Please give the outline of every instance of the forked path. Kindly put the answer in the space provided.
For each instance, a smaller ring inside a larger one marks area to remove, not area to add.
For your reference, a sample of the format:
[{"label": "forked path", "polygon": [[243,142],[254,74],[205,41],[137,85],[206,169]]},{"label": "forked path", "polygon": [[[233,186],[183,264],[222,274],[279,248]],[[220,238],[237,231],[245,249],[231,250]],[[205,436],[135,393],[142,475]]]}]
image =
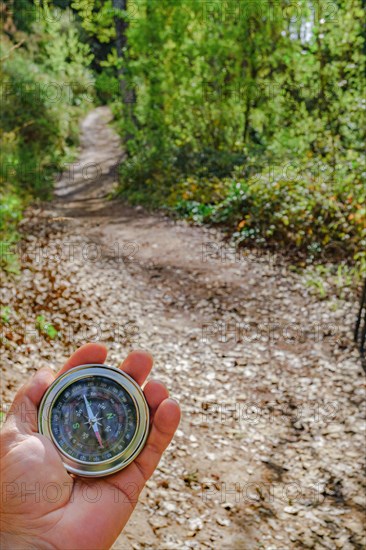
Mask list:
[{"label": "forked path", "polygon": [[[176,437],[143,494],[132,519],[113,549],[186,549],[191,548],[287,550],[293,548],[359,549],[364,547],[362,524],[364,506],[362,469],[364,433],[362,371],[350,337],[355,306],[334,299],[321,301],[312,296],[301,277],[288,270],[279,258],[265,254],[236,253],[225,245],[219,233],[174,221],[107,199],[116,184],[117,166],[124,159],[118,137],[109,125],[111,115],[105,106],[92,111],[83,122],[80,159],[56,184],[56,196],[46,215],[57,219],[62,226],[62,242],[72,242],[75,253],[63,258],[63,272],[72,273],[71,287],[79,297],[69,307],[68,321],[74,338],[91,325],[110,348],[109,363],[116,364],[129,348],[138,347],[149,350],[155,358],[154,375],[164,381],[181,404],[184,418]],[[57,353],[67,354],[66,344],[58,343]]]}]

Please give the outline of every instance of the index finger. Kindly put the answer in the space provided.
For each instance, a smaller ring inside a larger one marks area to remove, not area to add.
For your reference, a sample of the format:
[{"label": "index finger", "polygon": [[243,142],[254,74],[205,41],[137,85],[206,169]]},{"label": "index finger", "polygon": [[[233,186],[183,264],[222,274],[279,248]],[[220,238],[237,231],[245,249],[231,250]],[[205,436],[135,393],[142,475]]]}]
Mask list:
[{"label": "index finger", "polygon": [[104,345],[97,343],[88,343],[83,345],[74,352],[61,369],[57,374],[57,378],[58,377],[70,369],[80,365],[88,364],[93,363],[99,364],[103,364],[107,356],[107,349]]}]

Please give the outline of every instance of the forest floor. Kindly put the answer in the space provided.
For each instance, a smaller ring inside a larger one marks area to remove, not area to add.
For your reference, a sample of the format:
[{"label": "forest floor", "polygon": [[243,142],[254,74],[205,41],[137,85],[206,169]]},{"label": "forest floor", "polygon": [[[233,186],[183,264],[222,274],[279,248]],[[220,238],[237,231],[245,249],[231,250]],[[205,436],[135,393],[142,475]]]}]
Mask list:
[{"label": "forest floor", "polygon": [[134,516],[112,549],[154,549],[283,550],[300,548],[345,550],[366,548],[365,534],[362,523],[365,511],[363,464],[365,435],[365,386],[358,354],[352,341],[352,329],[356,312],[354,296],[344,301],[331,296],[321,301],[309,291],[302,276],[292,272],[279,255],[232,250],[219,232],[154,215],[107,198],[116,184],[118,164],[124,159],[119,139],[109,124],[111,116],[107,108],[100,107],[89,113],[83,122],[79,159],[57,180],[54,201],[29,208],[21,227],[21,276],[6,282],[1,295],[7,312],[2,333],[3,354],[1,378],[4,402],[9,403],[25,377],[43,364],[58,369],[71,351],[86,341],[103,341],[109,348],[108,364],[117,365],[131,348],[149,349],[155,359],[154,376],[164,381],[182,406],[183,416],[179,431],[142,495]]}]

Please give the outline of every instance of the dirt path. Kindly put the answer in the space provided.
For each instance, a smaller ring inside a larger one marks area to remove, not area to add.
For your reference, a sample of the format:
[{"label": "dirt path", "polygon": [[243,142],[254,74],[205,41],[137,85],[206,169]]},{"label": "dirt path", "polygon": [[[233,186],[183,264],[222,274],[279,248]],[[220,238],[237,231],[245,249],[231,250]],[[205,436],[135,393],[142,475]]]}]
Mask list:
[{"label": "dirt path", "polygon": [[[147,349],[155,356],[155,376],[163,380],[182,404],[183,419],[179,432],[149,484],[128,527],[113,549],[186,549],[191,548],[287,550],[293,548],[366,549],[362,520],[365,509],[363,467],[364,457],[364,407],[365,385],[351,333],[355,304],[333,300],[318,301],[309,292],[300,276],[289,271],[275,255],[236,253],[225,245],[217,232],[154,216],[105,198],[116,183],[116,167],[123,157],[118,138],[107,124],[111,116],[107,108],[98,108],[85,117],[79,161],[56,183],[56,197],[52,204],[30,213],[22,228],[29,233],[24,240],[22,275],[15,289],[9,281],[7,303],[13,311],[13,328],[5,346],[2,378],[5,400],[9,401],[23,376],[42,364],[59,365],[70,350],[89,339],[102,340],[110,347],[109,362],[115,365],[128,349],[139,347]],[[59,338],[53,340],[42,327],[33,341],[29,336],[35,316],[42,316],[59,331]]]}]

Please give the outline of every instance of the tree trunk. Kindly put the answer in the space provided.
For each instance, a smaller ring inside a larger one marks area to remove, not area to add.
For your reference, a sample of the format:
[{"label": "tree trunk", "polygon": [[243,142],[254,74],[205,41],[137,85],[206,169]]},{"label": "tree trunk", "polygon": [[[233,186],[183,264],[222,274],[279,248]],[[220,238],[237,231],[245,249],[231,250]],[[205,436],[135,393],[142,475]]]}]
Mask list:
[{"label": "tree trunk", "polygon": [[[126,80],[127,50],[127,36],[128,22],[124,19],[115,14],[114,19],[116,34],[116,47],[118,59],[121,60],[121,65],[118,69],[118,73],[122,98],[124,104],[132,105],[135,101],[135,93],[132,87],[131,88]],[[127,0],[113,0],[113,8],[118,11],[123,11],[127,10]]]}]

